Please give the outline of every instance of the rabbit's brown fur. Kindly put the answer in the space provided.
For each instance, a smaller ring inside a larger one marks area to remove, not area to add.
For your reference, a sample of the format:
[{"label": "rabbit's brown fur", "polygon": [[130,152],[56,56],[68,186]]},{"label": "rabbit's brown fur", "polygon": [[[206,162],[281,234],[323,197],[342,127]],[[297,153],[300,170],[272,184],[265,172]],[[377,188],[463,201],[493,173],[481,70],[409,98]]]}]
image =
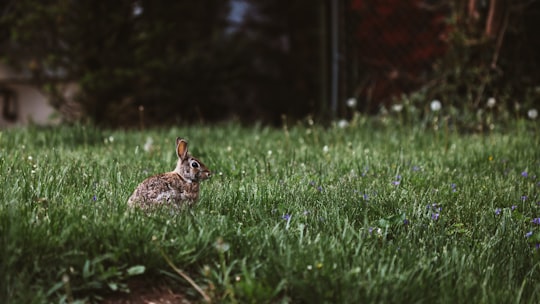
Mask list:
[{"label": "rabbit's brown fur", "polygon": [[185,203],[192,205],[198,200],[199,194],[199,182],[208,178],[211,174],[207,167],[200,161],[189,154],[187,148],[187,143],[184,139],[176,138],[178,159],[176,167],[173,171],[152,176],[143,181],[135,190],[128,201],[129,206],[134,207],[138,206],[144,209],[148,209],[156,206],[165,205],[176,207],[180,207]]}]

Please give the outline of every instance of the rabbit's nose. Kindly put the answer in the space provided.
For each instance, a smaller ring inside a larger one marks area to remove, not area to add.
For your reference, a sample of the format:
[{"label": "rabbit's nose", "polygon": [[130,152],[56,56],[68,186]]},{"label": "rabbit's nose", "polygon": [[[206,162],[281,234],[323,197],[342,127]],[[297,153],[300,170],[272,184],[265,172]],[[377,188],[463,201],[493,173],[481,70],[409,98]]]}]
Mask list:
[{"label": "rabbit's nose", "polygon": [[198,176],[198,178],[202,180],[207,179],[211,177],[211,172],[209,171],[202,171],[197,174]]}]

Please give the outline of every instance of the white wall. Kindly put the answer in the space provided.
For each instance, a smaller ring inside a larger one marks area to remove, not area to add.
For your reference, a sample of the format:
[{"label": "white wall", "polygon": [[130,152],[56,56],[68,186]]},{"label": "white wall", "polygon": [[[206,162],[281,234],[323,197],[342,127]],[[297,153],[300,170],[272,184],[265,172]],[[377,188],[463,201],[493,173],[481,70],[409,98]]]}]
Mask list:
[{"label": "white wall", "polygon": [[24,83],[28,76],[21,73],[17,73],[4,65],[0,65],[0,87],[8,88],[16,93],[17,117],[16,121],[8,121],[3,116],[3,99],[0,97],[0,128],[24,125],[31,123],[42,125],[55,124],[59,123],[59,117],[53,117],[55,113],[54,108],[49,105],[47,96],[40,91],[37,87]]}]

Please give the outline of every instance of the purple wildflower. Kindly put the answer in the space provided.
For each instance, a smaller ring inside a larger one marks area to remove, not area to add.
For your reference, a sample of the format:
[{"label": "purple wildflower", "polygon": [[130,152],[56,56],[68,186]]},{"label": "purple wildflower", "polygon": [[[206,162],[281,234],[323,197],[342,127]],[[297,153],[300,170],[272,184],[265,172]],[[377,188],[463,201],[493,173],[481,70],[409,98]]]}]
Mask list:
[{"label": "purple wildflower", "polygon": [[501,208],[496,208],[495,210],[495,214],[498,215],[502,214],[501,213]]},{"label": "purple wildflower", "polygon": [[287,221],[290,220],[291,216],[290,214],[286,214],[282,216],[282,219],[287,220]]},{"label": "purple wildflower", "polygon": [[368,194],[363,194],[363,198],[364,200],[368,200],[369,198]]},{"label": "purple wildflower", "polygon": [[93,201],[96,201],[97,199],[96,195],[93,195]]},{"label": "purple wildflower", "polygon": [[454,182],[453,184],[452,182],[451,187],[452,192],[456,192],[457,190],[457,188],[456,190],[457,186]]},{"label": "purple wildflower", "polygon": [[530,221],[534,224],[540,225],[540,218],[535,218]]},{"label": "purple wildflower", "polygon": [[527,171],[523,171],[521,174],[521,176],[527,178],[528,176],[528,172]]},{"label": "purple wildflower", "polygon": [[400,181],[396,181],[398,180],[394,181],[391,183],[395,186],[398,186],[400,183]]},{"label": "purple wildflower", "polygon": [[431,217],[433,219],[431,220],[437,221],[439,219],[440,215],[439,213],[433,213]]},{"label": "purple wildflower", "polygon": [[315,186],[316,185],[315,181],[311,181],[308,183],[312,186]]},{"label": "purple wildflower", "polygon": [[527,200],[528,196],[524,195],[522,196],[521,197],[522,202],[523,201]]},{"label": "purple wildflower", "polygon": [[323,190],[322,186],[318,186],[317,189],[319,192],[322,192]]},{"label": "purple wildflower", "polygon": [[416,172],[420,170],[420,167],[417,166],[413,166],[412,170]]},{"label": "purple wildflower", "polygon": [[516,205],[512,205],[511,208],[512,212],[513,211],[518,208],[517,207]]},{"label": "purple wildflower", "polygon": [[404,225],[407,225],[411,222],[407,219],[404,219],[403,222]]},{"label": "purple wildflower", "polygon": [[530,231],[526,233],[525,236],[527,238],[531,237],[533,234],[533,233],[534,232]]}]

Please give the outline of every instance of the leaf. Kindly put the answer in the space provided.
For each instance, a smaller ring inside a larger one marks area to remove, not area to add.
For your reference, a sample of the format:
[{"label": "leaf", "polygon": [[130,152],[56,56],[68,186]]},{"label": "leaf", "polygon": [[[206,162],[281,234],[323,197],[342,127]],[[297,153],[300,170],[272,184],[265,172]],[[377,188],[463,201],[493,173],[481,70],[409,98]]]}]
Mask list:
[{"label": "leaf", "polygon": [[53,285],[47,292],[47,297],[51,296],[53,294],[58,290],[64,286],[66,284],[62,281],[60,281]]},{"label": "leaf", "polygon": [[108,283],[109,288],[113,291],[117,291],[118,290],[118,286],[117,283],[113,282],[109,282],[111,283]]},{"label": "leaf", "polygon": [[145,271],[145,266],[143,265],[135,265],[137,266],[133,266],[128,269],[127,268],[127,272],[128,276],[131,276],[143,274]]},{"label": "leaf", "polygon": [[84,279],[90,278],[89,277],[93,274],[90,271],[90,261],[88,260],[86,260],[84,265],[83,268],[83,272],[82,274]]}]

